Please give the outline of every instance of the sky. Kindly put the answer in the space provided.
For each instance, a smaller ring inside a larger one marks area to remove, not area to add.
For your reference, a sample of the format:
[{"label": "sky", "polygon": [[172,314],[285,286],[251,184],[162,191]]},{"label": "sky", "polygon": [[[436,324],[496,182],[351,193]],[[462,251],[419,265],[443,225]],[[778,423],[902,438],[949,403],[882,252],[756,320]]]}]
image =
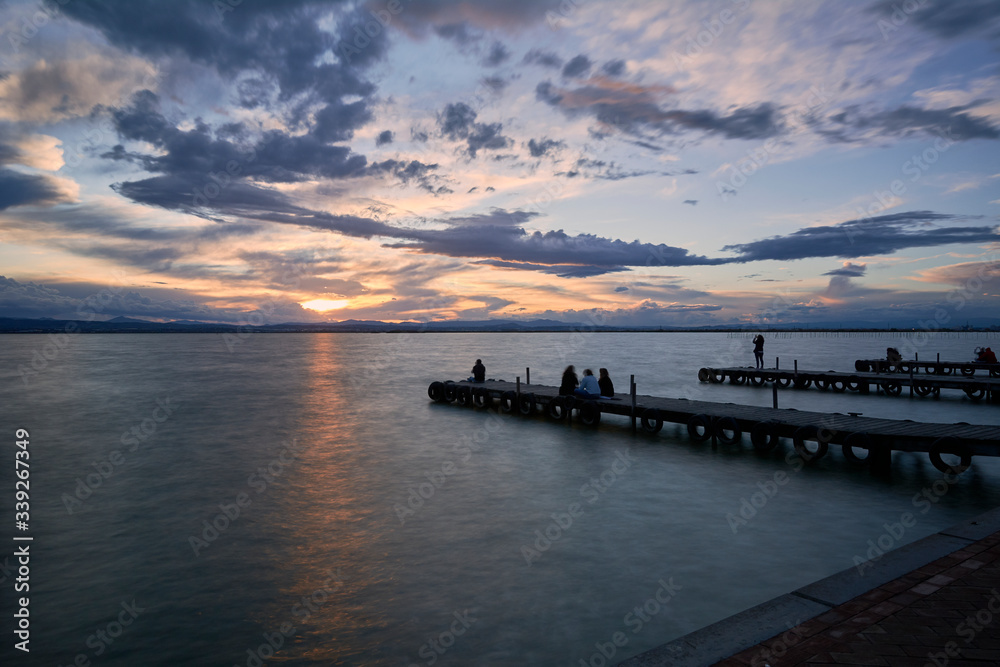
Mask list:
[{"label": "sky", "polygon": [[623,326],[777,326],[789,324],[947,327],[1000,321],[1000,4],[994,0],[765,1],[437,0],[0,0],[0,317],[113,318],[244,323],[540,319]]}]

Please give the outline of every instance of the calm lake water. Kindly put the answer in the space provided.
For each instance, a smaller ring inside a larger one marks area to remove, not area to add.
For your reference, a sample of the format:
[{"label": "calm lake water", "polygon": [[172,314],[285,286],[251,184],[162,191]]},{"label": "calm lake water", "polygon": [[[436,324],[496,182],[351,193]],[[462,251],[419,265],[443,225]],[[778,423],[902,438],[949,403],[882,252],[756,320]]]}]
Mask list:
[{"label": "calm lake water", "polygon": [[[923,455],[896,454],[890,483],[853,470],[836,450],[814,467],[798,470],[783,461],[791,444],[762,459],[748,446],[724,449],[692,444],[681,428],[667,425],[659,435],[632,434],[625,419],[607,417],[598,431],[430,403],[425,392],[430,380],[464,379],[479,356],[493,378],[512,380],[530,366],[532,383],[556,384],[564,366],[607,367],[621,392],[634,372],[640,393],[770,405],[770,389],[700,384],[696,370],[705,365],[753,364],[750,339],[724,334],[295,334],[250,336],[230,349],[221,335],[75,335],[61,348],[48,347],[47,336],[0,337],[2,456],[4,566],[12,566],[15,429],[30,432],[30,657],[13,651],[14,575],[2,570],[2,654],[24,665],[71,665],[79,656],[95,665],[580,665],[620,631],[629,639],[611,660],[618,661],[847,567],[905,511],[918,519],[895,544],[908,543],[1000,504],[1000,461],[982,458],[922,514],[913,497],[942,477]],[[810,392],[781,392],[781,407],[940,422],[1000,423],[1000,406],[973,404],[959,393],[934,400]],[[770,334],[764,350],[770,366],[779,355],[782,367],[849,370],[858,357],[877,357],[905,339],[890,336]],[[967,360],[976,345],[1000,342],[966,334],[917,340],[920,358]],[[745,524],[726,520],[762,488],[772,493]],[[17,370],[47,356],[44,367],[24,383]],[[673,596],[667,604],[640,608],[658,593]]]}]

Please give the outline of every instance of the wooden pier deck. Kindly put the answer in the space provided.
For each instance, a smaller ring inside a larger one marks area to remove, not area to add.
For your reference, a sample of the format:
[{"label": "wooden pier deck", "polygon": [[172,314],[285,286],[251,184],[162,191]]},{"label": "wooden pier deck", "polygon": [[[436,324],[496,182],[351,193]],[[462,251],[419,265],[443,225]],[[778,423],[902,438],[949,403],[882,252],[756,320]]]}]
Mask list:
[{"label": "wooden pier deck", "polygon": [[873,390],[892,396],[900,396],[904,387],[910,387],[909,394],[923,397],[939,394],[942,389],[962,390],[972,401],[1000,402],[1000,379],[989,377],[980,378],[950,375],[822,371],[738,368],[701,368],[697,374],[701,382],[721,383],[728,380],[731,384],[761,386],[767,383],[774,383],[780,388],[806,389],[810,387],[838,392],[854,391],[866,394]]},{"label": "wooden pier deck", "polygon": [[966,377],[981,376],[987,375],[996,378],[1000,378],[1000,364],[972,362],[929,361],[909,360],[901,360],[897,362],[890,362],[885,359],[860,359],[855,361],[855,370],[859,372],[904,373],[920,373],[930,375],[946,375],[959,374]]},{"label": "wooden pier deck", "polygon": [[559,395],[557,387],[494,381],[472,383],[464,382],[432,382],[428,388],[429,397],[437,403],[456,402],[460,405],[482,409],[496,408],[500,413],[529,415],[542,412],[557,422],[573,418],[586,425],[596,427],[606,414],[629,417],[635,427],[651,433],[659,432],[665,422],[685,424],[691,439],[735,446],[742,442],[744,432],[749,434],[751,443],[758,452],[767,453],[778,446],[781,438],[791,438],[796,453],[807,463],[813,463],[826,455],[831,445],[839,445],[845,458],[856,465],[871,465],[875,472],[888,473],[891,451],[926,452],[934,466],[942,472],[957,474],[968,468],[973,456],[1000,456],[1000,425],[941,424],[873,418],[837,413],[826,413],[639,395],[624,395],[621,400],[579,398]]}]

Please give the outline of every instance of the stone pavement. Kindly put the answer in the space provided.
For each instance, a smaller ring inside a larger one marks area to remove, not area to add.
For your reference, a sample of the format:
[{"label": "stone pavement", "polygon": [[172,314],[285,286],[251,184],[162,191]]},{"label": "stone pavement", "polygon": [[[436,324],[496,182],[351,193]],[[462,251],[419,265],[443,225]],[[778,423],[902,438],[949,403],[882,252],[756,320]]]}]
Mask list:
[{"label": "stone pavement", "polygon": [[729,667],[868,665],[947,667],[1000,665],[1000,508],[995,509],[863,562],[855,561],[855,566],[741,612],[619,663],[619,667],[703,667],[716,664]]},{"label": "stone pavement", "polygon": [[1000,531],[859,596],[785,632],[717,663],[721,667],[788,667],[800,665],[814,667],[854,665],[877,665],[895,667],[950,667],[1000,665]]}]

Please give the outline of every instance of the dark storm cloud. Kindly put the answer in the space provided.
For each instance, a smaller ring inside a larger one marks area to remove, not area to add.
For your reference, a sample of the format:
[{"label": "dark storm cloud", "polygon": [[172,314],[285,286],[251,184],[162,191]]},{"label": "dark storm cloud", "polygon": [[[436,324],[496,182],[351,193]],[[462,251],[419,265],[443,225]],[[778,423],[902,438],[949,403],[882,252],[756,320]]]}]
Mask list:
[{"label": "dark storm cloud", "polygon": [[438,124],[442,135],[452,140],[465,140],[467,147],[466,151],[470,157],[476,157],[479,150],[494,150],[504,148],[512,144],[512,140],[502,134],[502,123],[476,123],[477,113],[468,104],[460,103],[448,104],[438,116]]},{"label": "dark storm cloud", "polygon": [[564,278],[582,278],[606,274],[612,272],[625,271],[629,268],[622,266],[613,267],[605,266],[596,266],[565,264],[534,264],[530,263],[498,260],[481,260],[473,263],[483,265],[520,270],[529,270],[558,276]]},{"label": "dark storm cloud", "polygon": [[995,39],[1000,37],[1000,4],[993,0],[964,0],[960,2],[940,2],[920,3],[915,9],[908,11],[910,5],[894,0],[881,0],[871,8],[885,22],[880,28],[886,36],[890,36],[895,30],[910,21],[921,28],[946,39],[952,39],[968,36],[981,35]]},{"label": "dark storm cloud", "polygon": [[784,236],[778,236],[743,244],[728,245],[722,249],[738,252],[737,262],[768,260],[789,260],[813,257],[844,257],[849,258],[880,254],[888,254],[906,248],[935,246],[960,243],[969,244],[1000,241],[996,226],[966,226],[942,227],[935,224],[965,219],[961,216],[923,211],[912,211],[901,213],[856,220],[838,224],[805,228]]},{"label": "dark storm cloud", "polygon": [[666,90],[655,90],[634,84],[606,81],[593,82],[576,88],[562,89],[547,81],[537,84],[536,98],[560,110],[568,116],[590,115],[600,122],[626,133],[642,136],[647,132],[662,134],[676,134],[690,129],[733,139],[764,139],[778,134],[783,126],[780,114],[772,104],[765,103],[737,108],[723,114],[707,109],[691,110],[662,108],[655,98],[655,93],[670,92]]},{"label": "dark storm cloud", "polygon": [[530,139],[527,144],[530,153],[532,157],[541,157],[554,150],[565,147],[565,143],[562,141],[543,138],[540,140]]},{"label": "dark storm cloud", "polygon": [[581,54],[576,56],[566,63],[561,72],[562,76],[566,78],[579,78],[586,74],[591,68],[593,63],[585,55]]},{"label": "dark storm cloud", "polygon": [[[506,0],[502,2],[470,2],[466,0],[421,0],[403,4],[404,8],[397,18],[405,29],[415,35],[425,35],[428,26],[440,26],[464,23],[483,30],[493,30],[497,29],[515,32],[524,27],[545,20],[547,12],[557,10],[562,0]],[[384,0],[370,0],[365,5],[366,9],[377,9],[384,5]]]},{"label": "dark storm cloud", "polygon": [[626,65],[626,61],[619,59],[615,60],[609,61],[602,65],[602,72],[609,77],[617,77],[624,73]]},{"label": "dark storm cloud", "polygon": [[387,145],[393,143],[394,137],[394,133],[390,130],[385,130],[377,135],[376,140],[376,146],[380,146]]},{"label": "dark storm cloud", "polygon": [[926,109],[910,106],[901,106],[891,110],[876,112],[866,112],[853,105],[827,117],[824,121],[816,126],[819,132],[834,141],[846,142],[862,140],[866,132],[876,132],[879,136],[906,137],[917,135],[940,136],[943,140],[960,141],[979,139],[1000,139],[1000,129],[986,119],[968,114],[969,106],[955,106],[943,109]]},{"label": "dark storm cloud", "polygon": [[557,54],[536,49],[531,49],[524,57],[522,61],[525,64],[534,65],[538,65],[549,68],[557,69],[563,66],[563,60]]},{"label": "dark storm cloud", "polygon": [[0,210],[19,206],[40,205],[50,206],[68,200],[67,195],[56,181],[49,176],[38,174],[28,174],[9,169],[0,168]]},{"label": "dark storm cloud", "polygon": [[[408,242],[388,245],[418,252],[456,257],[475,257],[536,265],[571,265],[601,269],[602,273],[628,266],[677,266],[721,264],[731,260],[709,258],[691,254],[686,249],[660,244],[643,243],[638,241],[627,242],[588,234],[569,235],[561,230],[528,232],[522,227],[509,224],[484,224],[456,224],[446,229],[417,229],[399,230],[397,235]],[[493,214],[502,217],[508,213],[498,209]]]},{"label": "dark storm cloud", "polygon": [[862,277],[866,272],[867,268],[867,264],[856,264],[849,262],[844,262],[842,267],[827,272],[821,275],[833,276],[856,277]]},{"label": "dark storm cloud", "polygon": [[510,57],[511,53],[503,43],[497,41],[492,44],[489,50],[484,57],[482,61],[482,65],[489,67],[496,67],[507,61]]}]

